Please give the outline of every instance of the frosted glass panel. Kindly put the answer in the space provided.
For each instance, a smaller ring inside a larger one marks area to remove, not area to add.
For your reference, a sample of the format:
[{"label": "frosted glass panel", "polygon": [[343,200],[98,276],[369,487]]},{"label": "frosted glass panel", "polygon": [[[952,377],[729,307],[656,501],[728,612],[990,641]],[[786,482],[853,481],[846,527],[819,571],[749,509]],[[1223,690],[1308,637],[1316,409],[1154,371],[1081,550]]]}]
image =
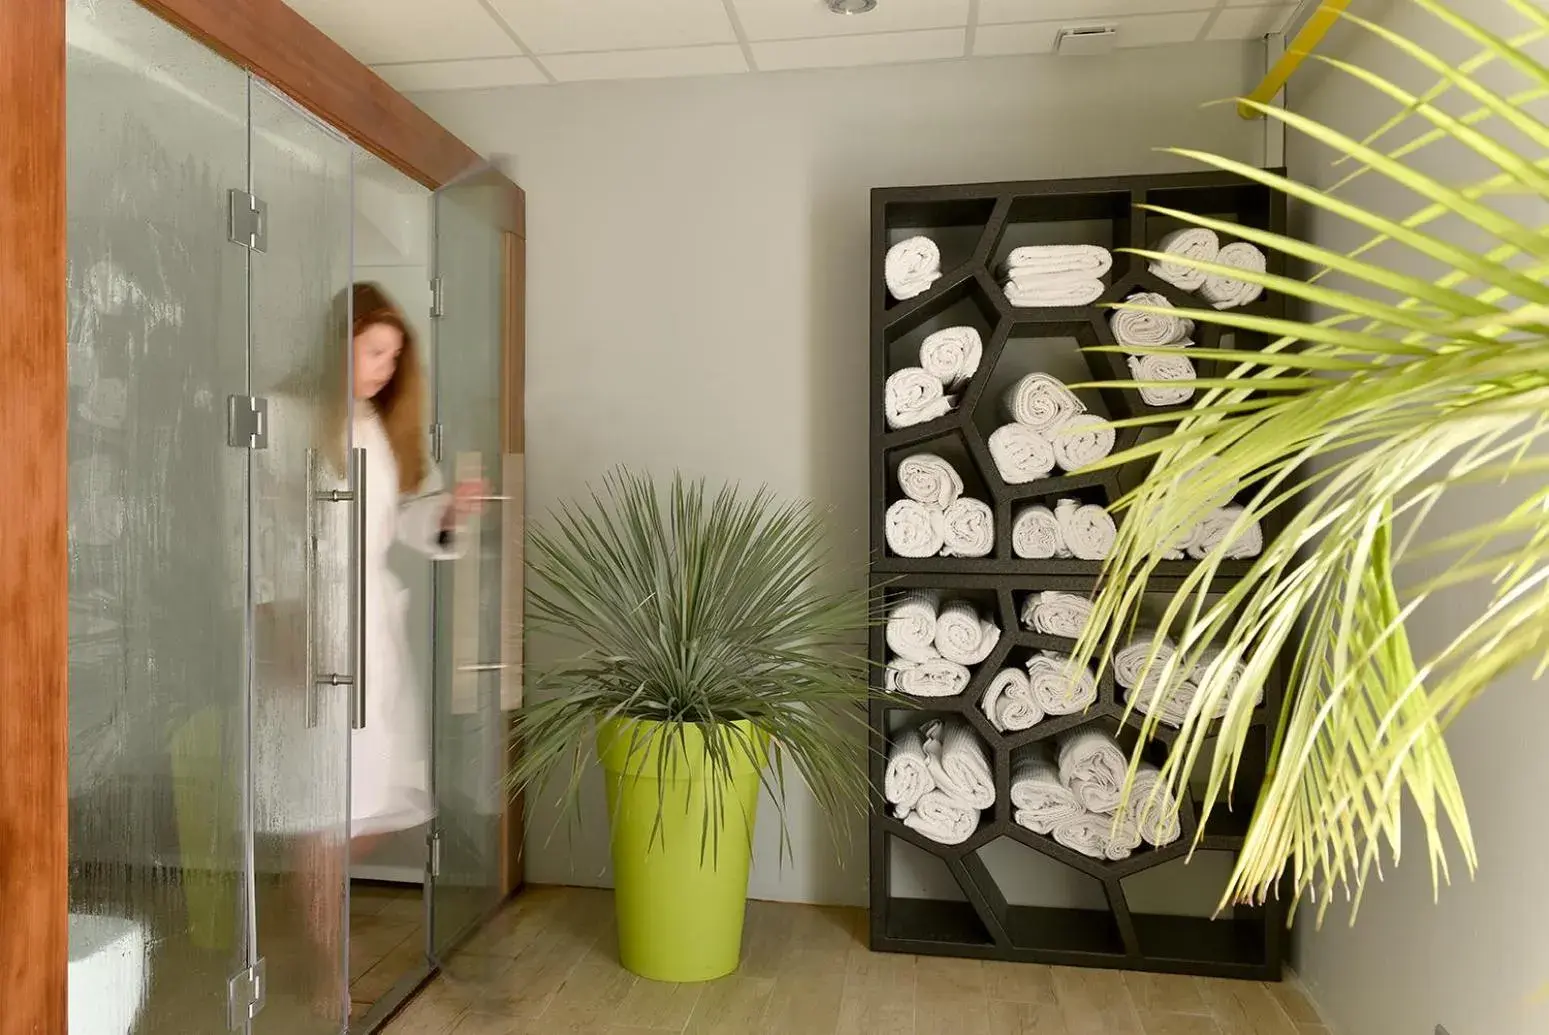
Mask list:
[{"label": "frosted glass panel", "polygon": [[245,391],[244,251],[227,242],[227,189],[246,183],[246,76],[128,0],[72,0],[68,9],[68,265],[70,641],[70,1032],[87,1034],[226,1032],[228,978],[246,966],[249,918],[242,789],[246,779],[245,553],[240,532],[246,508],[246,456],[226,443],[227,396]]},{"label": "frosted glass panel", "polygon": [[339,1032],[346,1014],[344,930],[347,861],[350,687],[327,684],[326,674],[352,675],[348,610],[351,588],[348,546],[351,503],[318,500],[319,493],[348,488],[347,300],[350,283],[351,147],[257,81],[251,95],[253,192],[267,207],[265,250],[251,255],[253,393],[269,401],[269,439],[265,448],[251,452],[255,680],[252,766],[259,870],[258,949],[268,968],[267,1006],[253,1021],[253,1032],[310,1035]]}]

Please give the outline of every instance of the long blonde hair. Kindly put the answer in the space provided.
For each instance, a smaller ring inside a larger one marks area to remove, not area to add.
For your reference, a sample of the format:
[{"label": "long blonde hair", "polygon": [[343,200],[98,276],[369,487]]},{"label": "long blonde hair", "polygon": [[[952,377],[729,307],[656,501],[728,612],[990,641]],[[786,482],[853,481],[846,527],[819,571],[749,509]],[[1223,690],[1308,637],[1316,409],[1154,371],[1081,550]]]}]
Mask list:
[{"label": "long blonde hair", "polygon": [[392,378],[371,400],[388,438],[398,471],[400,492],[416,492],[428,472],[425,441],[424,398],[424,373],[419,359],[417,339],[399,307],[377,283],[356,282],[348,293],[341,293],[337,303],[336,326],[350,326],[344,347],[352,351],[341,354],[337,365],[341,381],[337,411],[333,422],[336,433],[330,436],[338,452],[334,463],[343,470],[344,416],[348,401],[353,397],[353,386],[346,375],[356,336],[374,325],[386,325],[400,332],[403,343]]}]

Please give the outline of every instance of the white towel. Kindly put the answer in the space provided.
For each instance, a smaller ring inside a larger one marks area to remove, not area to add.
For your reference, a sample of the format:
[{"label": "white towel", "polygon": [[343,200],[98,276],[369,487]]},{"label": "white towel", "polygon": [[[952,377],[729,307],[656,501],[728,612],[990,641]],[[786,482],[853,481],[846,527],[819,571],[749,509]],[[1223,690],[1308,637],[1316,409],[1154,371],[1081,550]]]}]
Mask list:
[{"label": "white towel", "polygon": [[1128,769],[1128,759],[1113,736],[1089,726],[1060,737],[1058,741],[1058,766],[1061,782],[1070,788],[1084,807],[1090,811],[1111,814],[1118,806]]},{"label": "white towel", "polygon": [[[1247,305],[1259,298],[1263,292],[1263,286],[1218,274],[1210,274],[1200,289],[1200,294],[1218,310],[1223,310]],[[1221,248],[1215,261],[1219,264],[1264,274],[1267,267],[1266,257],[1260,249],[1246,242],[1233,242]]]},{"label": "white towel", "polygon": [[962,693],[972,678],[967,667],[939,658],[921,662],[895,659],[888,663],[886,675],[886,690],[916,697],[927,698],[951,697]]},{"label": "white towel", "polygon": [[1079,817],[1084,811],[1073,793],[1060,782],[1057,767],[1043,744],[1033,744],[1017,750],[1012,756],[1010,798],[1015,810],[1014,821],[1040,835],[1050,835],[1058,824]]},{"label": "white towel", "polygon": [[1181,835],[1178,803],[1168,787],[1162,782],[1160,770],[1149,763],[1141,762],[1133,781],[1129,805],[1126,811],[1126,823],[1133,817],[1135,830],[1145,842],[1155,847],[1163,847],[1177,841]]},{"label": "white towel", "polygon": [[[1193,321],[1176,315],[1152,313],[1129,310],[1117,310],[1111,315],[1110,324],[1116,339],[1120,344],[1136,346],[1163,346],[1176,345],[1183,348],[1193,343],[1188,340],[1194,329]],[[1143,292],[1130,296],[1127,301],[1134,304],[1170,309],[1174,308],[1170,300],[1160,293]]]},{"label": "white towel", "polygon": [[1029,659],[1026,666],[1029,678],[1030,693],[1038,706],[1046,715],[1067,715],[1083,712],[1097,701],[1097,686],[1089,668],[1072,674],[1070,670],[1071,655],[1040,650]]},{"label": "white towel", "polygon": [[1054,275],[1034,280],[1008,280],[1003,287],[1004,295],[1013,307],[1024,308],[1077,307],[1090,305],[1098,300],[1105,290],[1105,284],[1100,280],[1071,275]]},{"label": "white towel", "polygon": [[1079,638],[1092,616],[1094,607],[1092,601],[1079,595],[1058,591],[1042,591],[1030,595],[1024,604],[1020,617],[1024,626],[1034,632],[1073,639]]},{"label": "white towel", "polygon": [[885,258],[885,280],[890,293],[900,301],[915,297],[928,289],[941,276],[939,247],[927,237],[914,236],[890,247]]},{"label": "white towel", "polygon": [[1008,484],[1025,484],[1050,476],[1055,465],[1055,449],[1044,435],[1030,426],[1018,423],[1010,423],[997,429],[989,436],[988,447],[1001,478]]},{"label": "white towel", "polygon": [[[1125,688],[1133,688],[1138,685],[1144,668],[1151,653],[1155,635],[1154,631],[1139,631],[1125,646],[1115,653],[1112,661],[1116,681]],[[1147,676],[1152,680],[1160,675],[1162,668],[1173,655],[1174,647],[1171,641],[1164,639],[1156,648],[1156,655]]]},{"label": "white towel", "polygon": [[1118,819],[1116,826],[1113,818],[1105,817],[1109,824],[1106,843],[1104,847],[1105,857],[1111,861],[1120,861],[1129,857],[1141,844],[1143,839],[1137,821],[1128,815]]},{"label": "white towel", "polygon": [[907,457],[900,462],[897,473],[900,488],[907,497],[921,503],[944,509],[962,495],[964,485],[960,476],[952,464],[939,456],[928,453],[918,453]]},{"label": "white towel", "polygon": [[1112,256],[1108,249],[1093,245],[1033,245],[1014,248],[1000,268],[1003,273],[1015,270],[1027,270],[1042,274],[1079,274],[1086,277],[1099,278],[1108,273],[1112,266]]},{"label": "white towel", "polygon": [[1064,546],[1073,557],[1084,560],[1100,560],[1109,556],[1116,540],[1117,532],[1114,520],[1103,507],[1070,499],[1061,499],[1057,503],[1054,511]]},{"label": "white towel", "polygon": [[885,773],[884,790],[887,801],[895,805],[895,815],[902,820],[915,806],[922,795],[935,788],[934,781],[930,774],[922,736],[915,730],[906,730],[894,738]]},{"label": "white towel", "polygon": [[1111,454],[1117,438],[1114,429],[1108,421],[1094,414],[1086,413],[1075,415],[1049,433],[1049,439],[1056,464],[1066,472],[1078,471],[1101,460]]},{"label": "white towel", "polygon": [[940,595],[932,591],[911,591],[904,594],[890,610],[885,631],[885,639],[893,654],[906,660],[917,662],[933,660],[940,656],[935,646]]},{"label": "white towel", "polygon": [[885,384],[885,415],[889,429],[898,429],[928,422],[941,417],[951,411],[954,401],[946,395],[941,380],[919,367],[906,367],[890,375]]},{"label": "white towel", "polygon": [[954,799],[938,789],[924,793],[914,810],[902,819],[905,824],[922,835],[941,844],[956,845],[968,840],[979,826],[980,811]]},{"label": "white towel", "polygon": [[944,510],[944,537],[941,555],[949,557],[978,558],[988,556],[994,549],[994,525],[993,512],[987,504],[980,500],[964,497],[953,502]]},{"label": "white towel", "polygon": [[1000,671],[990,682],[981,699],[981,708],[997,730],[1004,733],[1030,728],[1044,719],[1044,713],[1032,697],[1027,672],[1014,668],[1008,668]]},{"label": "white towel", "polygon": [[1078,414],[1086,411],[1086,407],[1072,391],[1056,378],[1044,372],[1036,372],[1024,376],[1014,384],[1005,396],[1004,406],[1011,421],[1025,425],[1046,436]]},{"label": "white towel", "polygon": [[938,555],[944,546],[945,520],[942,509],[903,498],[891,504],[885,516],[885,538],[890,549],[900,557],[920,558]]},{"label": "white towel", "polygon": [[[1168,234],[1161,241],[1157,250],[1173,255],[1209,262],[1216,261],[1220,250],[1219,239],[1215,232],[1205,228],[1192,227],[1178,230]],[[1150,272],[1159,278],[1185,291],[1196,291],[1205,284],[1206,275],[1203,271],[1171,261],[1151,261]]]},{"label": "white towel", "polygon": [[1064,550],[1059,523],[1051,509],[1040,505],[1031,505],[1018,512],[1013,521],[1012,532],[1012,549],[1017,557],[1025,559],[1049,559],[1060,555]]},{"label": "white towel", "polygon": [[1147,405],[1160,406],[1179,405],[1188,401],[1193,397],[1196,372],[1192,362],[1183,354],[1154,354],[1142,356],[1130,356],[1126,358],[1134,381],[1151,382],[1177,382],[1175,386],[1148,385],[1137,390]]},{"label": "white towel", "polygon": [[1181,727],[1186,718],[1198,691],[1198,686],[1188,679],[1176,680],[1163,694],[1159,677],[1160,669],[1155,667],[1140,687],[1131,689],[1126,694],[1126,702],[1132,702],[1136,711],[1145,715],[1154,715],[1161,723],[1176,728]]},{"label": "white towel", "polygon": [[[1210,668],[1218,662],[1224,653],[1220,648],[1211,646],[1203,650],[1190,674],[1190,681],[1201,682],[1209,672]],[[1229,665],[1231,675],[1234,680],[1240,680],[1245,672],[1245,665],[1239,660],[1232,660]],[[1258,699],[1262,702],[1262,687]]]},{"label": "white towel", "polygon": [[935,647],[942,657],[962,665],[977,665],[986,659],[998,642],[1002,632],[995,623],[981,618],[973,606],[963,601],[952,601],[941,607],[936,626]]},{"label": "white towel", "polygon": [[924,748],[931,776],[939,791],[958,801],[977,809],[987,809],[995,803],[995,792],[993,772],[986,746],[965,719],[955,718],[935,721],[926,725]]},{"label": "white towel", "polygon": [[921,367],[939,379],[949,389],[957,387],[968,381],[978,370],[982,357],[982,339],[977,329],[971,326],[954,326],[935,331],[926,337],[922,343],[920,353]]},{"label": "white towel", "polygon": [[1201,559],[1218,550],[1227,559],[1238,560],[1256,557],[1261,553],[1264,545],[1261,524],[1254,518],[1228,543],[1227,538],[1244,512],[1242,506],[1232,505],[1214,510],[1197,525],[1184,544],[1185,552],[1194,559]]},{"label": "white towel", "polygon": [[1108,855],[1109,834],[1113,822],[1112,818],[1083,811],[1078,815],[1058,822],[1053,828],[1052,836],[1061,845],[1095,859],[1106,859]]}]

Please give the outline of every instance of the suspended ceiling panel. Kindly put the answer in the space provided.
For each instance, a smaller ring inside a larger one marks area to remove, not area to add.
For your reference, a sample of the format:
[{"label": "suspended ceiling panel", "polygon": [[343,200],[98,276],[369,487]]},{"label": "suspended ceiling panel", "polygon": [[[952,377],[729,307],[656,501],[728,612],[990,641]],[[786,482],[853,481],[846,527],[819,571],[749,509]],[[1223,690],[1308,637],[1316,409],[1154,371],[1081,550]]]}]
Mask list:
[{"label": "suspended ceiling panel", "polygon": [[287,0],[293,7],[400,90],[426,91],[533,85],[582,80],[693,76],[1051,53],[1061,28],[1114,25],[1119,48],[1177,45],[1205,40],[1247,40],[1281,30],[1297,8],[1287,0],[879,0],[873,12],[856,16],[834,15],[820,0],[422,0]]}]

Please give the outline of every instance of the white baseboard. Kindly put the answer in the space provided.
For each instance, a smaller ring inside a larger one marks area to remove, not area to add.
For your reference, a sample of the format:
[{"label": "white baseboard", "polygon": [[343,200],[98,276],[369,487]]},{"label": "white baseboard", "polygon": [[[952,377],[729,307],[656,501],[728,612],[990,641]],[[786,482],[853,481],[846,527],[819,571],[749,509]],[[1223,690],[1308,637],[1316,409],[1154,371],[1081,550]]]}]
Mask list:
[{"label": "white baseboard", "polygon": [[350,866],[350,879],[420,885],[424,885],[424,872],[422,868],[407,866],[359,864]]}]

